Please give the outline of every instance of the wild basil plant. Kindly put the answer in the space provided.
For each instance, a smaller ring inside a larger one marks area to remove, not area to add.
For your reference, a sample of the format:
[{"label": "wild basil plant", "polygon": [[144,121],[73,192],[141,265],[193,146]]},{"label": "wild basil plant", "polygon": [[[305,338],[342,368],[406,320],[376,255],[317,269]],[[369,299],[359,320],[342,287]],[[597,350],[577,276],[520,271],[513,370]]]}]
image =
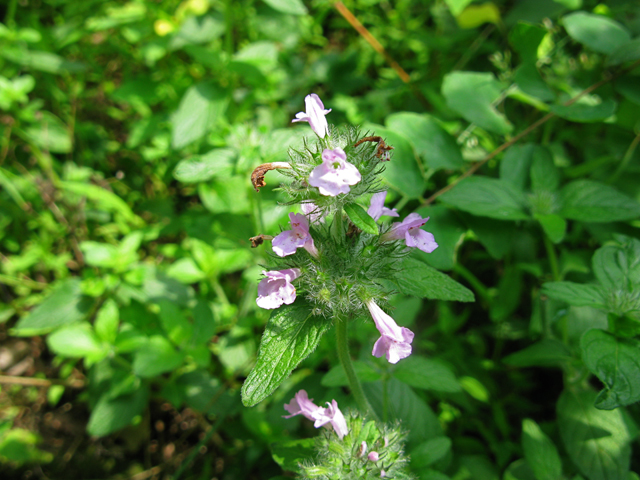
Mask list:
[{"label": "wild basil plant", "polygon": [[[291,180],[282,186],[291,198],[289,205],[300,204],[303,213],[289,213],[290,227],[274,236],[263,233],[251,239],[254,247],[271,240],[270,264],[258,286],[257,306],[274,310],[263,335],[256,364],[243,385],[242,398],[245,406],[253,406],[272,394],[298,364],[316,348],[322,335],[335,325],[337,351],[359,411],[343,416],[334,400],[327,408],[315,406],[302,389],[285,409],[292,415],[301,414],[314,421],[316,427],[332,425],[334,434],[321,437],[316,452],[323,452],[317,464],[302,468],[306,477],[323,478],[361,478],[365,475],[405,478],[402,469],[407,460],[401,451],[403,434],[398,425],[391,427],[379,423],[367,399],[354,369],[348,349],[348,326],[353,320],[364,317],[372,318],[381,336],[372,347],[372,354],[394,364],[412,354],[413,331],[399,325],[385,310],[389,310],[389,295],[396,292],[434,299],[473,301],[473,295],[466,288],[411,256],[415,248],[431,254],[438,246],[434,236],[422,228],[429,219],[413,212],[400,221],[390,223],[385,217],[399,217],[399,212],[384,206],[386,194],[380,178],[392,149],[381,137],[369,135],[353,127],[337,128],[328,124],[325,116],[330,113],[316,94],[305,97],[306,112],[299,112],[293,122],[307,121],[317,136],[314,141],[307,141],[302,149],[289,151],[289,162],[276,162],[260,165],[251,176],[256,191],[265,184],[265,172],[278,169]],[[329,448],[327,442],[337,442],[338,446]]]}]

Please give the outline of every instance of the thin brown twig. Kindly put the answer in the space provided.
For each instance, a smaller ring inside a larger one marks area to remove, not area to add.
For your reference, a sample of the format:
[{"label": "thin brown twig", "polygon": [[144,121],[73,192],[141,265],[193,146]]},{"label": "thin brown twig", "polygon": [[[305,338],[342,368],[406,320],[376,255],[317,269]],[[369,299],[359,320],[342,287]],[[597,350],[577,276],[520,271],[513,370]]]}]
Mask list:
[{"label": "thin brown twig", "polygon": [[[426,206],[432,203],[438,197],[455,187],[459,182],[475,173],[480,168],[490,160],[511,146],[549,120],[557,115],[553,112],[549,112],[510,140],[504,143],[488,154],[483,159],[472,166],[453,182],[432,195],[423,202],[420,206]],[[640,59],[629,66],[613,74],[606,72],[604,78],[580,92],[562,105],[566,106],[570,106],[584,96],[594,91],[598,88],[640,66]]]},{"label": "thin brown twig", "polygon": [[392,68],[403,82],[407,84],[425,108],[431,108],[430,104],[419,89],[413,84],[409,75],[391,55],[386,50],[382,45],[357,18],[342,2],[338,1],[333,4],[338,11],[347,21],[379,54],[383,56],[386,61]]},{"label": "thin brown twig", "polygon": [[73,388],[82,388],[86,385],[80,380],[74,380],[70,381],[62,380],[55,380],[27,377],[14,376],[0,375],[0,384],[6,384],[48,388],[54,385],[60,385]]}]

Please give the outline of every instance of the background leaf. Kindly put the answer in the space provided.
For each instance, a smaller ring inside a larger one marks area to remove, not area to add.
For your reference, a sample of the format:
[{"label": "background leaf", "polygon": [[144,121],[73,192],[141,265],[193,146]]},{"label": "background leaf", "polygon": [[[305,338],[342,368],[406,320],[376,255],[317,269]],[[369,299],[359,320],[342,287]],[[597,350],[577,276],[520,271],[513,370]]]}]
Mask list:
[{"label": "background leaf", "polygon": [[563,17],[563,23],[568,34],[575,40],[600,53],[611,54],[623,45],[630,41],[630,36],[626,29],[616,21],[601,15],[596,15],[583,12],[576,12]]},{"label": "background leaf", "polygon": [[640,400],[640,342],[632,339],[621,339],[601,330],[594,329],[586,332],[582,337],[580,343],[583,361],[588,369],[601,380],[606,387],[598,396],[595,404],[597,408],[609,410],[634,403]]}]

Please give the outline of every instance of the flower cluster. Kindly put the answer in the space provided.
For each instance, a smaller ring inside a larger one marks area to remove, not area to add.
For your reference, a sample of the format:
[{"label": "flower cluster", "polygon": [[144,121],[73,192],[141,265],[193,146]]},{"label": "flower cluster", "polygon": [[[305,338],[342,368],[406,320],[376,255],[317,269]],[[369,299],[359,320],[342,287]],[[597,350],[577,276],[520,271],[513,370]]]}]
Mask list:
[{"label": "flower cluster", "polygon": [[[414,334],[407,328],[401,327],[379,306],[385,303],[385,293],[379,289],[384,280],[393,280],[398,272],[398,259],[407,254],[408,248],[417,248],[430,254],[438,247],[432,234],[422,229],[429,219],[412,212],[402,221],[389,225],[377,224],[378,235],[359,222],[366,211],[356,201],[364,194],[372,194],[366,213],[376,224],[383,217],[399,217],[397,210],[385,207],[386,192],[380,187],[379,176],[389,158],[390,149],[380,137],[360,135],[358,131],[352,129],[344,133],[329,127],[325,116],[330,113],[316,93],[305,97],[305,112],[299,112],[293,122],[308,122],[318,139],[315,145],[307,143],[303,152],[292,151],[290,163],[278,162],[258,166],[252,176],[256,189],[264,184],[264,174],[273,169],[280,169],[294,181],[286,189],[301,206],[302,213],[289,213],[290,227],[272,238],[272,248],[275,256],[285,262],[280,269],[263,272],[266,277],[259,283],[257,304],[262,308],[273,309],[292,303],[301,292],[312,305],[312,313],[339,318],[352,318],[364,311],[369,312],[381,336],[373,346],[372,355],[385,358],[392,364],[411,355]],[[312,404],[305,396],[296,397],[297,412],[311,418],[319,425],[326,423],[318,408],[307,410]],[[362,213],[345,217],[344,212],[355,210]],[[322,410],[322,415],[330,415],[330,408]]]},{"label": "flower cluster", "polygon": [[283,417],[288,419],[295,415],[302,415],[314,422],[316,428],[325,427],[324,434],[317,436],[315,442],[315,450],[317,454],[312,463],[308,460],[301,462],[300,469],[305,478],[314,478],[327,479],[350,478],[368,480],[384,478],[410,480],[415,478],[405,470],[409,460],[404,453],[405,432],[397,425],[384,425],[373,421],[352,410],[345,416],[338,408],[336,400],[327,403],[327,408],[316,406],[304,390],[300,390],[284,408],[291,414]]}]

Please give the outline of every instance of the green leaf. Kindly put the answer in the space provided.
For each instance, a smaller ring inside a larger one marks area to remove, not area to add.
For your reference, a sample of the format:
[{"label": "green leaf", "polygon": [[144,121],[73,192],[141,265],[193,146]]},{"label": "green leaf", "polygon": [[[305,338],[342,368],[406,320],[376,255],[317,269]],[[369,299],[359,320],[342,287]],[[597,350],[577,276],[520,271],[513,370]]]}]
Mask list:
[{"label": "green leaf", "polygon": [[96,318],[94,325],[95,331],[98,337],[103,341],[113,345],[117,336],[119,324],[119,310],[116,302],[112,299],[107,299],[98,312]]},{"label": "green leaf", "polygon": [[483,216],[503,220],[520,220],[529,218],[525,210],[525,200],[523,194],[515,188],[511,184],[501,180],[484,177],[471,177],[463,180],[452,189],[441,196],[441,201],[477,216]]},{"label": "green leaf", "polygon": [[316,348],[322,336],[332,325],[331,321],[324,318],[311,315],[310,307],[299,301],[289,306],[284,306],[274,310],[265,329],[259,349],[256,364],[245,381],[242,388],[242,401],[245,406],[253,406],[265,399],[289,376],[292,370]]},{"label": "green leaf", "polygon": [[83,322],[61,328],[50,334],[47,338],[47,344],[52,351],[61,356],[72,358],[78,358],[87,357],[93,361],[103,358],[107,353],[103,348],[99,340],[88,323]]},{"label": "green leaf", "polygon": [[524,451],[526,461],[533,471],[535,475],[536,480],[560,480],[562,477],[562,463],[556,447],[553,443],[542,431],[536,422],[530,419],[524,419],[522,425],[522,444]]},{"label": "green leaf", "polygon": [[295,15],[304,15],[308,13],[308,11],[304,4],[301,0],[264,0],[265,3],[274,9],[278,11],[286,14]]},{"label": "green leaf", "polygon": [[[349,382],[343,367],[340,364],[334,367],[322,377],[321,385],[325,387],[334,387],[349,386]],[[358,378],[362,383],[379,381],[382,375],[377,371],[368,363],[362,361],[354,360],[353,365],[354,369]]]},{"label": "green leaf", "polygon": [[11,330],[11,334],[17,336],[31,336],[45,334],[61,326],[81,321],[86,317],[93,303],[93,299],[82,295],[80,286],[82,282],[77,277],[61,282],[42,303],[25,316],[19,320],[15,327]]},{"label": "green leaf", "polygon": [[640,283],[640,240],[633,238],[620,236],[618,238],[625,242],[621,245],[607,245],[598,249],[595,253],[592,259],[592,267],[596,277],[604,287],[610,290],[614,290],[633,291]]},{"label": "green leaf", "polygon": [[83,182],[67,181],[62,181],[58,184],[63,190],[89,199],[95,202],[98,208],[111,212],[115,212],[121,215],[126,220],[136,225],[145,225],[141,218],[135,215],[127,203],[121,198],[114,193],[99,186]]},{"label": "green leaf", "polygon": [[465,287],[449,277],[420,261],[410,257],[403,259],[402,269],[394,283],[400,292],[407,295],[413,295],[422,298],[453,301],[470,302],[475,301],[473,293]]},{"label": "green leaf", "polygon": [[500,176],[500,180],[507,182],[520,191],[524,191],[527,187],[533,155],[537,147],[534,143],[526,143],[521,145],[515,145],[508,149],[499,165]]},{"label": "green leaf", "polygon": [[615,112],[617,108],[617,102],[611,99],[606,99],[602,101],[598,98],[594,97],[588,98],[583,97],[581,100],[569,106],[561,105],[551,105],[550,110],[557,115],[568,120],[581,123],[586,123],[599,122],[612,116]]},{"label": "green leaf", "polygon": [[608,66],[618,65],[623,63],[640,59],[640,37],[637,37],[625,44],[621,45],[611,53],[607,61]]},{"label": "green leaf", "polygon": [[550,151],[546,147],[536,146],[533,152],[531,169],[530,171],[532,191],[536,192],[540,191],[549,192],[553,192],[557,190],[560,184],[560,173],[558,169],[555,165]]},{"label": "green leaf", "polygon": [[87,430],[90,435],[99,437],[107,435],[123,428],[133,423],[136,418],[141,416],[147,405],[149,393],[147,387],[143,387],[138,389],[133,393],[114,398],[107,392],[101,396],[96,404],[93,408],[87,426]]},{"label": "green leaf", "polygon": [[554,93],[542,78],[534,63],[524,63],[517,69],[514,80],[521,91],[544,102],[552,101],[556,97]]},{"label": "green leaf", "polygon": [[628,480],[631,452],[631,446],[632,436],[627,422],[620,409],[610,411],[598,410],[593,406],[596,399],[596,392],[565,390],[560,397],[557,405],[558,425],[567,453],[573,462],[588,480]]},{"label": "green leaf", "polygon": [[437,417],[427,403],[408,386],[396,379],[392,378],[384,385],[380,382],[367,383],[362,385],[364,391],[372,407],[381,417],[385,410],[388,414],[388,421],[401,420],[403,425],[412,426],[409,430],[409,440],[416,443],[443,436],[442,428]]},{"label": "green leaf", "polygon": [[203,343],[208,344],[210,340],[215,333],[217,329],[216,321],[214,317],[212,308],[206,300],[199,298],[193,310],[193,330],[192,343],[199,344]]},{"label": "green leaf", "polygon": [[542,294],[554,299],[565,302],[571,305],[578,306],[587,306],[600,307],[604,306],[605,302],[602,289],[599,286],[591,284],[582,284],[566,281],[548,282],[543,285]]},{"label": "green leaf", "polygon": [[409,139],[401,134],[377,125],[366,125],[366,128],[376,132],[376,134],[384,138],[386,143],[394,148],[391,154],[391,161],[385,163],[385,170],[382,176],[388,184],[404,196],[411,198],[417,198],[421,197],[425,189],[426,185],[418,164],[414,151]]},{"label": "green leaf", "polygon": [[597,52],[607,54],[611,54],[623,45],[630,41],[630,36],[627,30],[617,22],[604,16],[592,14],[584,12],[576,12],[563,17],[563,21],[564,27],[571,38]]},{"label": "green leaf", "polygon": [[24,130],[27,135],[39,148],[54,153],[70,153],[72,150],[72,141],[69,128],[56,116],[49,112],[43,111],[41,114],[41,119]]},{"label": "green leaf", "polygon": [[25,67],[49,73],[56,74],[76,73],[85,70],[86,66],[79,62],[69,61],[60,56],[53,53],[44,51],[28,50],[25,48],[15,48],[8,46],[4,46],[0,51],[0,56]]},{"label": "green leaf", "polygon": [[191,157],[180,161],[175,168],[173,174],[178,181],[185,183],[194,183],[206,181],[216,176],[221,177],[226,177],[232,172],[236,155],[234,150],[227,148],[218,148],[200,156]]},{"label": "green leaf", "polygon": [[172,148],[180,149],[204,136],[223,114],[228,102],[228,94],[214,83],[210,82],[203,82],[189,88],[181,100],[178,110],[171,116],[172,130]]},{"label": "green leaf", "polygon": [[560,192],[561,209],[559,214],[568,219],[594,223],[604,223],[634,219],[640,217],[640,203],[621,193],[613,187],[591,180],[582,179],[574,181],[564,186]]},{"label": "green leaf", "polygon": [[362,231],[369,234],[376,235],[379,233],[379,229],[374,219],[360,206],[356,204],[349,204],[344,206],[344,209],[352,223]]},{"label": "green leaf", "polygon": [[162,299],[157,303],[160,309],[158,313],[161,321],[162,326],[168,337],[175,345],[182,346],[187,340],[191,339],[193,331],[192,325],[185,316],[181,308],[172,302]]},{"label": "green leaf", "polygon": [[567,227],[567,223],[565,219],[558,215],[554,214],[548,214],[544,215],[540,214],[535,214],[534,217],[541,225],[545,233],[553,243],[558,244],[564,239]]},{"label": "green leaf", "polygon": [[451,450],[452,442],[450,438],[442,436],[440,437],[433,438],[422,443],[410,451],[411,463],[411,467],[413,471],[420,471],[445,457]]},{"label": "green leaf", "polygon": [[273,460],[285,471],[299,472],[299,464],[303,461],[314,457],[315,453],[314,447],[315,441],[314,437],[305,439],[284,441],[273,443],[270,447]]},{"label": "green leaf", "polygon": [[489,401],[490,396],[489,392],[483,383],[481,383],[478,379],[469,376],[465,376],[458,379],[463,389],[471,396],[477,400],[486,403]]},{"label": "green leaf", "polygon": [[442,93],[447,101],[447,105],[467,120],[474,123],[488,131],[500,134],[507,134],[514,128],[505,116],[496,110],[493,104],[500,96],[503,90],[502,86],[491,73],[460,72],[454,72],[445,75],[442,86]]},{"label": "green leaf", "polygon": [[520,21],[513,27],[509,33],[509,42],[520,55],[523,64],[535,65],[539,57],[539,46],[548,32],[542,25],[536,25]]},{"label": "green leaf", "polygon": [[184,257],[179,259],[168,267],[166,271],[167,276],[185,284],[192,284],[204,279],[206,276],[198,267],[192,258]]},{"label": "green leaf", "polygon": [[445,2],[450,9],[451,13],[454,17],[458,16],[473,0],[445,0]]},{"label": "green leaf", "polygon": [[181,365],[184,357],[183,353],[176,351],[172,344],[164,336],[155,335],[150,338],[135,354],[133,365],[133,370],[135,374],[143,378],[154,377],[166,372],[174,370]]},{"label": "green leaf", "polygon": [[210,183],[200,183],[198,186],[198,194],[205,208],[212,213],[227,213],[246,214],[250,213],[251,205],[247,194],[248,190],[247,180],[245,176],[238,175],[223,179],[217,179]]},{"label": "green leaf", "polygon": [[434,118],[425,114],[418,114],[410,112],[400,112],[388,116],[385,122],[389,129],[402,135],[409,140],[419,157],[423,159],[428,168],[437,169],[459,169],[463,164],[463,159],[459,148],[454,138],[445,131]]},{"label": "green leaf", "polygon": [[596,399],[595,407],[602,409],[609,410],[634,403],[640,400],[640,342],[633,339],[621,339],[599,329],[593,329],[586,332],[582,337],[580,343],[582,354],[582,358],[587,368],[605,385],[605,389],[601,391]]},{"label": "green leaf", "polygon": [[186,373],[180,376],[176,380],[175,385],[180,389],[185,402],[188,406],[202,413],[207,414],[226,415],[232,409],[239,405],[237,395],[237,391],[231,391],[223,385],[219,379],[211,375],[208,371],[202,369],[198,369]]},{"label": "green leaf", "polygon": [[416,356],[410,356],[397,364],[393,372],[393,376],[399,380],[415,388],[442,392],[453,393],[463,391],[450,368],[436,361]]},{"label": "green leaf", "polygon": [[113,245],[91,241],[84,241],[79,245],[84,257],[86,264],[91,266],[100,267],[111,268],[116,266],[121,258],[117,247]]},{"label": "green leaf", "polygon": [[513,239],[517,233],[517,226],[512,222],[495,220],[485,217],[478,217],[467,214],[463,214],[464,221],[477,237],[479,241],[487,250],[490,255],[495,259],[501,259],[514,248]]},{"label": "green leaf", "polygon": [[529,346],[519,351],[506,356],[502,361],[506,364],[515,367],[526,367],[541,366],[545,367],[552,366],[560,366],[572,360],[571,352],[562,342],[552,339],[544,339]]}]

